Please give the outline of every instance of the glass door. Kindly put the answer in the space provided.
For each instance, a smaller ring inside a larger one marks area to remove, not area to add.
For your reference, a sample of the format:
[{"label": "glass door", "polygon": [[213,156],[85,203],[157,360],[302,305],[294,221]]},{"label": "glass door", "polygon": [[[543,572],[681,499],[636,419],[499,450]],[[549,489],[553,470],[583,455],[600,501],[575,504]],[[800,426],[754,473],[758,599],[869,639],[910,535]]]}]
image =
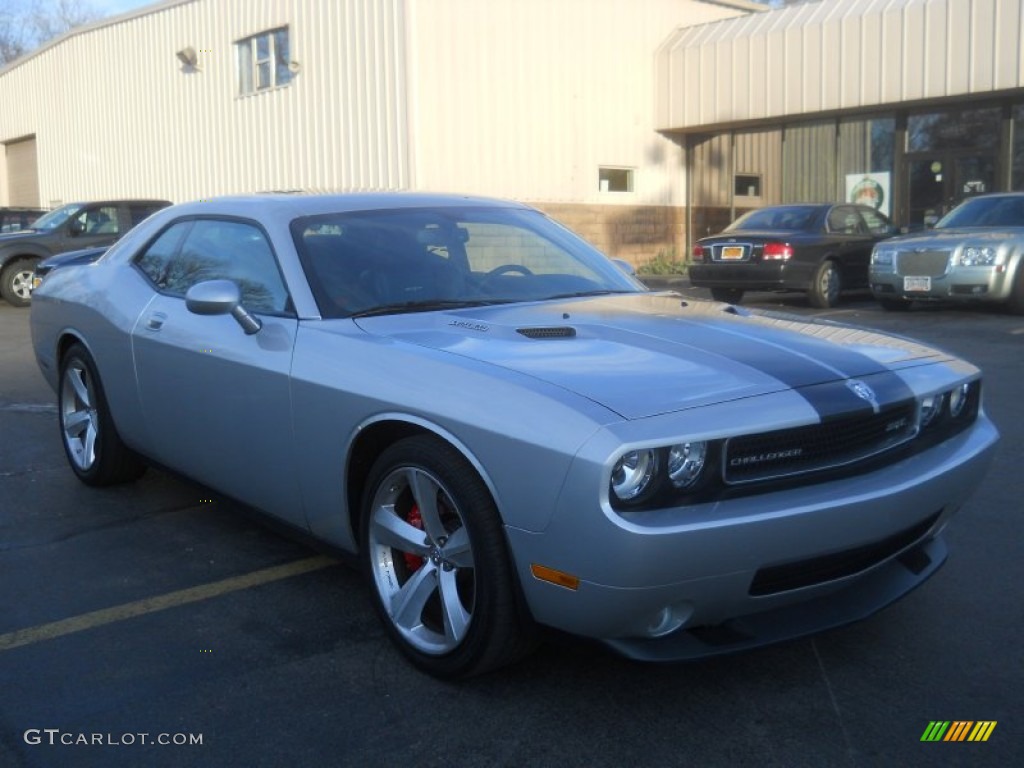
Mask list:
[{"label": "glass door", "polygon": [[931,227],[946,213],[967,197],[994,191],[996,183],[996,159],[994,154],[944,151],[931,153],[916,153],[906,158],[909,187],[908,225],[911,231]]}]

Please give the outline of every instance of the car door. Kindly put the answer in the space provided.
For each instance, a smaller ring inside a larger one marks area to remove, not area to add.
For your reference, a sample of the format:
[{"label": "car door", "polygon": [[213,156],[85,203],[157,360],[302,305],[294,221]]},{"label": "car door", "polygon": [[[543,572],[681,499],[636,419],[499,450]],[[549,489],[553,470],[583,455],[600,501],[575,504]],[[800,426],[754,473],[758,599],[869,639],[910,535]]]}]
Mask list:
[{"label": "car door", "polygon": [[123,231],[117,204],[97,204],[85,206],[66,221],[62,228],[62,236],[58,247],[54,253],[110,245],[118,239]]},{"label": "car door", "polygon": [[841,205],[832,207],[827,218],[827,226],[832,244],[832,251],[839,259],[842,265],[842,284],[846,287],[857,287],[866,285],[871,251],[876,238],[868,229],[857,207],[852,205]]},{"label": "car door", "polygon": [[[228,495],[296,523],[304,523],[294,472],[289,381],[297,324],[268,236],[254,221],[223,218],[196,218],[176,221],[135,258],[135,265],[153,285],[156,295],[137,320],[131,336],[136,376],[152,458]],[[243,305],[263,323],[257,333],[248,336],[231,315],[199,316],[187,310],[184,295],[193,284],[212,279],[229,279],[240,287]]]}]

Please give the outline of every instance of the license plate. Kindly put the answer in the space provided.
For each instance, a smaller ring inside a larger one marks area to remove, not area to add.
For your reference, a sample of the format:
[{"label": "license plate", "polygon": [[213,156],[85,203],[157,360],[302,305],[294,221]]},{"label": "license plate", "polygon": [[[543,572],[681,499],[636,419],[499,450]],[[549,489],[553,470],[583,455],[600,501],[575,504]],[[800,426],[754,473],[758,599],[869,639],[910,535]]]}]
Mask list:
[{"label": "license plate", "polygon": [[720,258],[723,260],[742,260],[745,254],[745,250],[743,246],[724,246],[721,250]]},{"label": "license plate", "polygon": [[904,279],[904,292],[927,292],[931,290],[931,277],[925,276],[906,276]]}]

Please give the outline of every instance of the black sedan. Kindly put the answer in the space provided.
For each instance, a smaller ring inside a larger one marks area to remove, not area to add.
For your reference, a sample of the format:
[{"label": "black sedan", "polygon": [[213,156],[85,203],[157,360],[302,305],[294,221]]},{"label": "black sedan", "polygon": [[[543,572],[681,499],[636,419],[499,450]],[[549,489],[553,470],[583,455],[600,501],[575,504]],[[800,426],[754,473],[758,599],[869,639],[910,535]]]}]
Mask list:
[{"label": "black sedan", "polygon": [[694,245],[689,275],[692,286],[709,288],[715,300],[738,303],[746,290],[806,292],[812,306],[826,308],[836,305],[841,290],[867,287],[870,256],[874,243],[900,233],[883,214],[867,205],[840,204],[798,204],[767,207],[744,214],[718,235],[703,238]]}]

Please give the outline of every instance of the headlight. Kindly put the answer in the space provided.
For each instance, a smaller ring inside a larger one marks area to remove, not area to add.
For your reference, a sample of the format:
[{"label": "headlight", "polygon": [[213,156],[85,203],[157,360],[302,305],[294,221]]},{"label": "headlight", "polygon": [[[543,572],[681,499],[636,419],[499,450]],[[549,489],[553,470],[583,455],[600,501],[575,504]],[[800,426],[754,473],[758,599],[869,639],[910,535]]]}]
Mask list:
[{"label": "headlight", "polygon": [[621,457],[613,467],[611,479],[611,487],[614,494],[620,501],[628,502],[636,500],[652,489],[657,473],[657,455],[654,450],[647,449],[628,452]]},{"label": "headlight", "polygon": [[959,261],[962,266],[989,266],[996,263],[996,249],[988,246],[983,247],[971,246],[965,246],[961,252]]},{"label": "headlight", "polygon": [[703,441],[698,441],[674,445],[669,449],[668,460],[668,475],[674,487],[681,489],[693,486],[700,476],[706,462],[707,452],[707,443]]},{"label": "headlight", "polygon": [[954,419],[959,417],[968,401],[968,397],[970,385],[964,382],[949,393],[949,406],[950,414]]},{"label": "headlight", "polygon": [[871,263],[874,265],[892,266],[894,257],[894,250],[890,249],[876,249],[872,252],[871,259]]},{"label": "headlight", "polygon": [[941,413],[944,400],[944,394],[935,394],[923,398],[921,402],[921,409],[920,424],[922,428],[927,426],[934,421],[937,416]]}]

